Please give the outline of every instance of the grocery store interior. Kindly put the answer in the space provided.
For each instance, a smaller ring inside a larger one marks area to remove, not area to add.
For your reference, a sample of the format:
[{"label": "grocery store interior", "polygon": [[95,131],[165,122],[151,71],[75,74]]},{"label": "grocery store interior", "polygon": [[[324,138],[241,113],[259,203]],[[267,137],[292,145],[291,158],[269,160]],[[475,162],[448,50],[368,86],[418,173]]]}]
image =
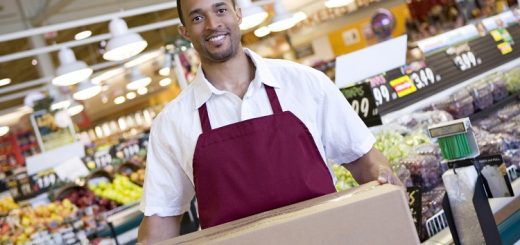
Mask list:
[{"label": "grocery store interior", "polygon": [[[375,148],[382,152],[407,190],[398,191],[397,203],[377,201],[372,192],[393,195],[391,190],[380,187],[362,189],[345,167],[330,161],[335,176],[337,193],[355,193],[344,200],[344,218],[327,218],[327,210],[341,207],[309,204],[314,218],[293,210],[294,215],[260,217],[231,228],[212,229],[200,234],[196,199],[182,218],[181,234],[190,234],[191,238],[177,242],[209,243],[213,240],[238,244],[267,244],[255,231],[277,238],[278,244],[314,244],[322,238],[306,239],[304,234],[341,237],[346,244],[376,244],[373,239],[386,239],[387,244],[502,244],[520,244],[520,112],[520,9],[517,0],[235,0],[242,10],[241,44],[266,58],[285,59],[312,67],[326,74],[336,85],[376,138]],[[138,206],[144,185],[149,132],[155,117],[192,82],[200,65],[200,60],[191,43],[178,34],[179,21],[176,0],[0,0],[0,244],[136,244],[139,224],[144,217]],[[289,234],[296,232],[303,237],[281,235],[282,230]],[[290,222],[300,218],[299,226]],[[375,212],[372,208],[389,212]]]}]

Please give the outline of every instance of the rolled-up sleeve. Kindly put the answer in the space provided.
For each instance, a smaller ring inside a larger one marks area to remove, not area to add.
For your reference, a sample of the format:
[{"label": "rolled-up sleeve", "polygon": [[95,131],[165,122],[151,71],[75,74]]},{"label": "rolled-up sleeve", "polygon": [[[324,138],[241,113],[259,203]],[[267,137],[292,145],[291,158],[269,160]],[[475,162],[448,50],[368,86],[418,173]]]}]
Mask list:
[{"label": "rolled-up sleeve", "polygon": [[321,128],[322,135],[321,136],[327,158],[337,163],[349,163],[358,159],[370,151],[376,140],[373,135],[339,90],[331,80],[320,72],[319,77],[322,90],[322,100],[318,115],[318,127]]},{"label": "rolled-up sleeve", "polygon": [[180,164],[180,149],[176,149],[176,144],[168,141],[168,139],[175,139],[175,131],[171,125],[172,124],[164,113],[161,113],[155,120],[151,130],[148,148],[146,169],[143,194],[140,205],[140,210],[147,216],[157,215],[163,217],[181,215],[189,209],[190,203],[194,196],[194,188],[190,180]]}]

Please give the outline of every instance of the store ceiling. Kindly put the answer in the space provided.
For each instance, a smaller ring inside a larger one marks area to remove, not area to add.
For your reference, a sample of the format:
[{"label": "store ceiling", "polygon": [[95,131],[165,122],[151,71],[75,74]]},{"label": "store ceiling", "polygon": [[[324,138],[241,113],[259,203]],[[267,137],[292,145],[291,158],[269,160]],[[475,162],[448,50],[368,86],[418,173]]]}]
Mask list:
[{"label": "store ceiling", "polygon": [[[0,5],[0,35],[11,33],[36,27],[55,24],[97,16],[172,1],[173,0],[91,0],[87,1],[73,0],[1,0]],[[11,110],[23,105],[24,96],[16,96],[19,94],[34,89],[40,88],[42,84],[6,92],[4,89],[45,77],[38,64],[34,65],[38,57],[29,57],[0,63],[0,78],[9,77],[13,81],[9,85],[0,87],[0,116]],[[44,45],[48,46],[74,40],[74,35],[84,30],[92,30],[92,36],[108,33],[108,22],[103,22],[90,25],[68,29],[44,35]],[[172,40],[178,35],[176,25],[164,28],[141,33],[142,37],[147,40],[149,45],[145,51],[155,50]],[[124,18],[130,28],[177,18],[177,12],[173,8],[152,13]],[[89,65],[102,64],[106,62],[99,53],[99,43],[73,47],[77,59],[84,61]],[[23,51],[31,50],[34,46],[33,41],[28,38],[23,38],[0,43],[0,57]],[[97,96],[85,104],[88,114],[97,117],[104,117],[103,112],[109,113],[111,103],[101,104],[101,97]],[[292,11],[299,11],[317,2],[312,0],[284,0],[285,5]],[[153,67],[149,66],[142,71],[155,78],[154,83],[159,82]],[[49,53],[53,68],[58,66],[57,51]],[[124,81],[116,83],[124,87]],[[272,0],[263,0],[262,2],[272,2]],[[14,98],[8,100],[3,98],[9,97]]]}]

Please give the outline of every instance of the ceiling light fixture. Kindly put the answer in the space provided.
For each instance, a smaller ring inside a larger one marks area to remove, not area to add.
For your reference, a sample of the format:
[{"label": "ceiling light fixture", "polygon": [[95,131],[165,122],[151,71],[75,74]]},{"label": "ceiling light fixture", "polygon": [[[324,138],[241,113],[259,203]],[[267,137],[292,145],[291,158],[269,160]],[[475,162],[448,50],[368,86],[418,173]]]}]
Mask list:
[{"label": "ceiling light fixture", "polygon": [[71,105],[71,101],[69,97],[65,95],[64,95],[55,87],[50,85],[49,89],[49,93],[48,95],[53,98],[53,102],[50,107],[51,111],[61,110],[67,108]]},{"label": "ceiling light fixture", "polygon": [[82,40],[87,38],[91,36],[92,34],[93,33],[89,30],[84,30],[86,31],[82,31],[76,34],[74,37],[75,40]]},{"label": "ceiling light fixture", "polygon": [[283,31],[289,29],[293,27],[297,24],[298,21],[294,18],[294,14],[288,11],[283,4],[284,3],[280,0],[275,0],[274,5],[274,11],[275,13],[273,18],[272,19],[272,23],[268,25],[268,29],[269,28],[271,32],[278,32]]},{"label": "ceiling light fixture", "polygon": [[129,92],[126,94],[126,98],[129,100],[132,100],[136,98],[136,96],[137,96],[135,92]]},{"label": "ceiling light fixture", "polygon": [[296,20],[298,22],[300,22],[308,18],[307,14],[305,12],[301,11],[294,14],[295,21]]},{"label": "ceiling light fixture", "polygon": [[97,95],[101,92],[102,89],[100,85],[97,85],[93,84],[90,80],[86,80],[81,82],[80,83],[77,90],[73,95],[74,100],[80,100],[80,101],[89,99]]},{"label": "ceiling light fixture", "polygon": [[114,99],[114,103],[117,105],[124,103],[126,100],[127,99],[123,96],[119,96]]},{"label": "ceiling light fixture", "polygon": [[138,68],[139,67],[133,67],[130,74],[129,79],[130,82],[125,87],[129,90],[136,90],[142,87],[144,87],[148,86],[151,82],[151,78],[146,76],[142,75]]},{"label": "ceiling light fixture", "polygon": [[9,132],[10,128],[7,126],[0,126],[0,137],[4,136]]},{"label": "ceiling light fixture", "polygon": [[69,115],[70,116],[74,116],[78,114],[84,110],[84,106],[76,101],[73,101],[69,108],[68,107],[67,111]]},{"label": "ceiling light fixture", "polygon": [[355,1],[353,0],[326,0],[325,2],[325,6],[328,8],[334,8],[343,7],[353,3]]},{"label": "ceiling light fixture", "polygon": [[110,32],[113,36],[108,42],[106,46],[106,51],[103,55],[103,58],[110,61],[118,61],[125,60],[138,54],[142,52],[146,48],[148,44],[140,35],[136,33],[128,32],[128,27],[125,21],[119,18],[114,18],[109,24]]},{"label": "ceiling light fixture", "polygon": [[145,87],[141,87],[143,88],[139,88],[137,91],[138,94],[140,95],[144,95],[148,93],[148,89]]},{"label": "ceiling light fixture", "polygon": [[125,70],[122,68],[114,68],[116,69],[112,69],[98,75],[91,79],[91,82],[94,84],[99,84],[112,78],[123,73],[124,73]]},{"label": "ceiling light fixture", "polygon": [[171,78],[165,78],[161,80],[160,79],[159,85],[163,87],[165,87],[171,84],[172,82]]},{"label": "ceiling light fixture", "polygon": [[93,70],[87,66],[85,62],[77,61],[73,51],[69,48],[63,48],[58,52],[58,57],[61,65],[57,68],[56,73],[56,77],[52,81],[53,84],[57,86],[70,86],[76,84],[81,81],[85,80],[89,78],[93,72]]},{"label": "ceiling light fixture", "polygon": [[271,32],[269,28],[265,26],[264,26],[254,31],[254,35],[257,37],[261,38],[266,36],[270,34]]},{"label": "ceiling light fixture", "polygon": [[3,86],[10,84],[12,80],[9,78],[3,78],[5,79],[1,79],[0,82],[0,87]]},{"label": "ceiling light fixture", "polygon": [[162,76],[169,76],[171,71],[172,62],[172,58],[170,53],[166,53],[164,57],[164,61],[162,66],[159,71],[159,74]]},{"label": "ceiling light fixture", "polygon": [[240,29],[243,30],[248,30],[259,25],[264,22],[267,18],[268,17],[268,13],[261,7],[254,4],[253,4],[251,0],[238,0],[237,5],[241,8],[243,17],[240,25]]}]

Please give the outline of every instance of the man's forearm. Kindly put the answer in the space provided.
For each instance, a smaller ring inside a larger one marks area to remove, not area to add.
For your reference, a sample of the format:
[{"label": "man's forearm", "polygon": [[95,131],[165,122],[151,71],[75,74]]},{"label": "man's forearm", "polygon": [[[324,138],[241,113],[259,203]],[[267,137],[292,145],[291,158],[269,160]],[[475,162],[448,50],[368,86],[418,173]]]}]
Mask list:
[{"label": "man's forearm", "polygon": [[387,169],[391,171],[388,161],[384,155],[376,149],[372,148],[369,152],[357,160],[353,162],[347,164],[343,164],[352,174],[356,181],[360,184],[369,183],[367,182],[378,180],[378,177],[380,177],[381,169]]},{"label": "man's forearm", "polygon": [[160,217],[155,215],[153,216],[146,216],[141,223],[138,233],[138,244],[149,245],[179,236],[180,232],[180,228],[181,220],[182,216],[164,217]]}]

